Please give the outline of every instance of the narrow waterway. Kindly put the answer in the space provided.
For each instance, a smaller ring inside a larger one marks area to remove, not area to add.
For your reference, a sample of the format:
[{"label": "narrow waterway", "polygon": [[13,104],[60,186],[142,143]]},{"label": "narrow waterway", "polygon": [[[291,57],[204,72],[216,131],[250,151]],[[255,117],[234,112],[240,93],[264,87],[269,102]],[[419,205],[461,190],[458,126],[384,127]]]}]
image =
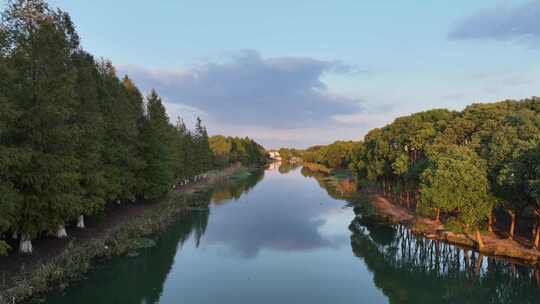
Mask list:
[{"label": "narrow waterway", "polygon": [[331,178],[307,174],[304,170],[274,166],[266,171],[255,172],[242,179],[232,179],[216,187],[208,196],[209,212],[199,211],[183,216],[165,233],[160,237],[155,247],[142,250],[138,256],[116,258],[101,265],[84,280],[61,292],[50,295],[45,303],[63,304],[120,303],[392,303],[538,303],[540,294],[538,290],[539,273],[533,269],[482,256],[470,251],[414,237],[405,227],[387,225],[379,222],[368,207],[352,207],[351,202],[360,202],[362,197],[348,198],[349,202],[339,197]]}]

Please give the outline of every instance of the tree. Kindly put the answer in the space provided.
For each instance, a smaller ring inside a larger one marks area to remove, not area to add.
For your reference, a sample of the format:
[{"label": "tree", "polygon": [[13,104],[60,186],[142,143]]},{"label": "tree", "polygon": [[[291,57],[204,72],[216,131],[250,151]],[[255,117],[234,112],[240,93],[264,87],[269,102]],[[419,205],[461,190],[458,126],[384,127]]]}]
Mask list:
[{"label": "tree", "polygon": [[164,196],[168,191],[172,183],[173,174],[169,165],[168,143],[170,127],[167,114],[160,98],[153,89],[147,99],[147,111],[141,133],[143,145],[143,158],[146,162],[146,166],[144,170],[144,179],[145,183],[142,196],[146,199],[155,199]]},{"label": "tree", "polygon": [[22,0],[9,3],[2,22],[2,32],[6,35],[8,43],[3,45],[0,52],[9,58],[8,65],[13,67],[13,79],[18,85],[7,91],[16,115],[9,128],[14,131],[8,133],[6,140],[8,147],[22,147],[28,161],[12,178],[12,182],[22,197],[18,227],[23,233],[20,251],[31,251],[29,240],[43,230],[53,231],[57,230],[60,237],[65,236],[64,223],[74,217],[80,208],[81,198],[80,175],[78,169],[77,148],[80,138],[80,130],[76,123],[77,99],[75,93],[76,72],[71,56],[79,49],[79,39],[68,15],[60,11],[53,11],[42,0]]},{"label": "tree", "polygon": [[232,147],[231,141],[224,136],[218,135],[219,136],[214,136],[209,139],[209,143],[213,154],[213,158],[216,166],[223,167],[230,163],[230,155]]},{"label": "tree", "polygon": [[79,215],[77,227],[81,228],[85,228],[84,216],[94,214],[103,210],[107,199],[105,190],[107,186],[107,182],[103,165],[102,155],[104,147],[103,142],[105,134],[104,121],[100,106],[98,92],[98,82],[100,77],[96,62],[91,55],[81,50],[72,55],[73,61],[77,71],[75,89],[78,102],[78,106],[76,110],[76,119],[80,132],[80,140],[77,147],[77,157],[80,161],[79,166],[81,189],[81,203],[78,211]]},{"label": "tree", "polygon": [[[485,164],[475,153],[466,147],[452,146],[434,148],[430,153],[430,162],[428,167],[421,176],[421,203],[425,206],[438,209],[447,212],[457,211],[459,219],[464,223],[467,229],[478,228],[489,215],[495,204],[495,200],[490,193]],[[483,246],[482,238],[477,230],[479,246]]]},{"label": "tree", "polygon": [[0,185],[0,254],[5,254],[9,247],[5,240],[8,234],[20,239],[19,250],[24,253],[32,252],[32,239],[45,233],[55,233],[59,237],[67,237],[66,225],[77,222],[78,228],[84,228],[84,216],[91,216],[103,210],[107,203],[133,201],[137,198],[155,199],[166,194],[174,182],[183,182],[213,167],[207,132],[200,119],[193,134],[180,122],[176,128],[170,125],[161,100],[155,91],[151,92],[145,108],[143,95],[128,76],[120,80],[111,62],[106,60],[98,62],[79,46],[79,38],[68,14],[60,10],[51,9],[43,0],[15,0],[8,2],[0,24]]},{"label": "tree", "polygon": [[195,174],[199,174],[208,170],[211,168],[213,162],[212,157],[212,153],[210,149],[209,139],[208,134],[206,128],[202,124],[201,118],[197,117],[194,135],[196,164],[199,164]]},{"label": "tree", "polygon": [[118,78],[111,62],[103,61],[98,66],[99,75],[98,94],[104,127],[102,158],[105,178],[107,183],[104,189],[107,202],[135,201],[136,197],[141,193],[144,186],[142,174],[145,164],[142,158],[140,131],[144,119],[143,112],[143,97],[127,76],[122,83]]}]

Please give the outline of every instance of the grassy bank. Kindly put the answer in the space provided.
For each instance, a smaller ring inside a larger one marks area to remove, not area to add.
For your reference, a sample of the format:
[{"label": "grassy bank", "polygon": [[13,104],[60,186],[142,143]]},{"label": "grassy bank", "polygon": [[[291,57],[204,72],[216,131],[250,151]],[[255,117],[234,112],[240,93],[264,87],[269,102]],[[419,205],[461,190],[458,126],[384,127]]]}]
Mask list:
[{"label": "grassy bank", "polygon": [[237,165],[218,171],[210,172],[205,179],[172,192],[164,199],[154,203],[150,203],[135,216],[130,216],[124,221],[105,230],[97,236],[85,239],[77,239],[70,241],[60,253],[33,267],[26,267],[23,263],[19,272],[3,278],[0,287],[0,304],[12,304],[30,300],[55,288],[63,289],[69,286],[69,283],[81,279],[98,261],[115,256],[124,255],[141,246],[144,241],[143,237],[156,236],[170,225],[182,213],[189,212],[193,209],[199,210],[208,208],[208,194],[216,183],[222,179],[249,171],[244,167]]}]

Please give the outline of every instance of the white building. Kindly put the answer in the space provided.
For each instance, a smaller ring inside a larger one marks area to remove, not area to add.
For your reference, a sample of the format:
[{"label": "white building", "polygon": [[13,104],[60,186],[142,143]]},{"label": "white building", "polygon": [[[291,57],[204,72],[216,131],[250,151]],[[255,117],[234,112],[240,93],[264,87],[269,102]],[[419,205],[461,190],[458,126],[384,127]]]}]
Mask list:
[{"label": "white building", "polygon": [[281,160],[282,159],[278,151],[269,151],[269,155],[271,159],[277,160]]}]

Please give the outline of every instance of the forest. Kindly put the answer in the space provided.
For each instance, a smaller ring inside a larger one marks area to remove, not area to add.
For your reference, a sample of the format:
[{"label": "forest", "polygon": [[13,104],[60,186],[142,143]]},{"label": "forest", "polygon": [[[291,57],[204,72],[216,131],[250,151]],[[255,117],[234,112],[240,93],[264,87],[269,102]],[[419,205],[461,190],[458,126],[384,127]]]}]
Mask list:
[{"label": "forest", "polygon": [[203,177],[208,170],[239,161],[245,164],[260,162],[265,158],[264,148],[249,139],[226,139],[228,150],[216,144],[216,138],[210,140],[205,127],[199,118],[193,131],[188,129],[180,117],[171,125],[161,97],[153,90],[145,97],[128,76],[118,76],[111,61],[97,60],[80,46],[80,38],[68,13],[50,7],[43,0],[18,0],[9,2],[2,16],[0,27],[0,140],[0,254],[7,254],[18,240],[19,252],[32,253],[32,240],[43,235],[53,235],[60,238],[67,237],[67,225],[83,229],[85,217],[99,214],[109,204],[120,204],[161,199],[172,189]]},{"label": "forest", "polygon": [[266,150],[259,144],[249,138],[227,137],[220,135],[210,137],[209,141],[210,147],[213,152],[214,158],[214,165],[217,167],[225,167],[227,164],[239,162],[245,165],[254,164],[260,164],[265,163],[267,159]]},{"label": "forest", "polygon": [[493,233],[495,227],[502,228],[505,237],[517,240],[518,234],[528,239],[532,246],[540,249],[540,98],[534,97],[523,100],[507,100],[495,103],[473,104],[460,111],[437,109],[414,114],[399,118],[387,126],[370,131],[361,142],[336,142],[330,145],[313,147],[302,152],[303,160],[333,169],[348,168],[361,180],[368,181],[384,196],[418,214],[429,216],[455,230],[476,232],[481,247],[482,243],[480,234],[483,229]]}]

